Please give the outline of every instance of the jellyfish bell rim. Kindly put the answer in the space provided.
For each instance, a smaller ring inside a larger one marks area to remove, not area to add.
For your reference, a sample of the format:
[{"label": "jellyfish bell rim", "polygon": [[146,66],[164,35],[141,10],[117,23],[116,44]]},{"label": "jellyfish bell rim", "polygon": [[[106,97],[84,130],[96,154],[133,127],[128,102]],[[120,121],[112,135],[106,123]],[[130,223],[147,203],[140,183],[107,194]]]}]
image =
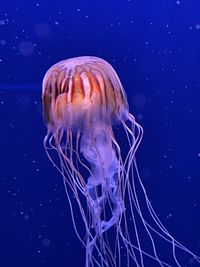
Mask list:
[{"label": "jellyfish bell rim", "polygon": [[[83,133],[86,131],[93,129],[97,127],[97,124],[94,122],[88,125],[84,125],[84,123],[76,124],[70,125],[69,124],[63,125],[63,123],[58,123],[56,124],[52,121],[47,121],[43,113],[43,120],[45,125],[46,125],[48,134],[49,133],[53,133],[56,131],[54,130],[59,131],[59,130],[66,131],[71,130],[73,134],[74,133]],[[126,110],[123,114],[112,117],[112,119],[110,120],[105,120],[105,117],[103,120],[99,120],[98,123],[98,127],[101,128],[107,128],[111,129],[113,127],[115,128],[123,122],[130,121],[132,122],[135,121],[135,118],[130,119],[130,115],[129,110]]]}]

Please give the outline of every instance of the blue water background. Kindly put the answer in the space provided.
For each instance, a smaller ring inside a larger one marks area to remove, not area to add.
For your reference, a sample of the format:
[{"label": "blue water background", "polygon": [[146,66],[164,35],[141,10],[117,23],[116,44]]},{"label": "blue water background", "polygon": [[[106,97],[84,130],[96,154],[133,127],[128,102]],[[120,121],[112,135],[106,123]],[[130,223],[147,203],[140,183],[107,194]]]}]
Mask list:
[{"label": "blue water background", "polygon": [[[50,164],[45,154],[42,143],[46,132],[42,117],[41,94],[41,83],[46,70],[53,64],[62,59],[83,55],[95,55],[108,60],[117,70],[127,94],[130,110],[144,129],[144,138],[137,155],[139,168],[150,199],[159,217],[167,228],[177,239],[196,253],[200,255],[200,138],[200,4],[199,0],[153,0],[118,0],[52,1],[14,0],[16,1],[1,1],[0,19],[0,163],[0,267],[42,267],[84,267],[84,250],[74,233],[68,205],[60,175]],[[190,260],[183,266],[199,266]]]}]

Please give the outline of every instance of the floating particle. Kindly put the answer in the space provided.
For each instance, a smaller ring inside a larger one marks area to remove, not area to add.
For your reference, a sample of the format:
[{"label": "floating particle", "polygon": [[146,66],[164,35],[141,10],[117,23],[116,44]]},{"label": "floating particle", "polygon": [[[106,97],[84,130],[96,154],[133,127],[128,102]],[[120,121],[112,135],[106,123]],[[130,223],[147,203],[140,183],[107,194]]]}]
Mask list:
[{"label": "floating particle", "polygon": [[142,120],[144,116],[142,115],[144,114],[137,114],[136,116],[138,120]]},{"label": "floating particle", "polygon": [[5,44],[6,46],[6,40],[0,40],[0,45],[4,46]]},{"label": "floating particle", "polygon": [[43,239],[42,239],[41,243],[45,246],[47,247],[50,246],[51,241],[49,240],[51,239],[45,238]]},{"label": "floating particle", "polygon": [[29,215],[27,214],[24,215],[24,220],[28,220],[29,219]]},{"label": "floating particle", "polygon": [[23,94],[24,95],[20,95],[18,98],[17,102],[24,108],[30,105],[31,101],[31,100],[30,96]]},{"label": "floating particle", "polygon": [[146,97],[144,95],[140,94],[137,94],[133,96],[133,105],[138,108],[140,109],[144,107],[146,103]]},{"label": "floating particle", "polygon": [[5,20],[0,20],[0,26],[6,25],[5,24]]},{"label": "floating particle", "polygon": [[172,214],[170,212],[167,217],[167,219],[171,218],[172,216]]},{"label": "floating particle", "polygon": [[200,28],[200,24],[196,24],[195,27],[198,31]]},{"label": "floating particle", "polygon": [[35,29],[34,27],[35,32],[39,38],[45,38],[49,36],[50,32],[50,28],[49,24],[48,24],[44,22],[42,23],[40,23],[36,24]]},{"label": "floating particle", "polygon": [[19,51],[22,56],[27,57],[33,54],[34,50],[34,46],[32,42],[30,41],[24,41],[20,43],[19,46]]},{"label": "floating particle", "polygon": [[177,0],[176,3],[178,5],[182,4],[181,3],[181,1]]}]

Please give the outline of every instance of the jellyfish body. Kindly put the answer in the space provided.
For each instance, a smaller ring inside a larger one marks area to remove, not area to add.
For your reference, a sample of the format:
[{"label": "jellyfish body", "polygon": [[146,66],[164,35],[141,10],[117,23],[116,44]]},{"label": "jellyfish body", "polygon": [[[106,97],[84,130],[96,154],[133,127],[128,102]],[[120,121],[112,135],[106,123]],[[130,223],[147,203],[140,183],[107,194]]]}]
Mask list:
[{"label": "jellyfish body", "polygon": [[[44,78],[42,95],[44,116],[47,126],[47,134],[44,140],[44,146],[49,158],[62,175],[71,213],[75,231],[86,250],[85,267],[99,266],[104,267],[137,266],[150,266],[145,264],[146,258],[152,260],[154,266],[181,266],[176,253],[178,249],[190,254],[200,264],[200,258],[174,239],[165,228],[154,211],[147,195],[136,164],[135,153],[142,139],[143,129],[129,112],[126,95],[119,78],[112,66],[103,59],[87,56],[89,57],[80,57],[64,60],[52,66],[47,72]],[[158,248],[156,244],[157,236],[172,247],[172,257],[173,261],[171,265],[158,255]],[[80,214],[85,227],[85,235],[81,236],[75,220],[72,198],[76,199]],[[121,142],[116,140],[114,133],[121,125],[125,138],[120,136]],[[52,154],[55,150],[58,155],[59,165]],[[145,250],[144,242],[149,242],[150,250]],[[139,236],[142,228],[145,238]],[[143,196],[142,205],[138,192]],[[69,191],[71,188],[72,195]]]}]

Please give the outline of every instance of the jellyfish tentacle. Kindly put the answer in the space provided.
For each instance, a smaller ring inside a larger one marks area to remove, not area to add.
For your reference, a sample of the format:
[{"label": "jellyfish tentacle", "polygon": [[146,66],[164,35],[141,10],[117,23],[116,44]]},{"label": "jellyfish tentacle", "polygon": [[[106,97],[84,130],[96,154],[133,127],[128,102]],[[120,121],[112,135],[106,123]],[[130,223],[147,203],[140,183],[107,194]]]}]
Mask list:
[{"label": "jellyfish tentacle", "polygon": [[[118,223],[123,212],[124,208],[122,200],[119,189],[119,162],[109,134],[108,133],[106,127],[100,127],[94,129],[84,133],[81,140],[81,151],[86,159],[91,165],[92,174],[87,180],[86,186],[88,194],[90,197],[88,200],[88,205],[90,210],[92,222],[91,227],[93,227],[98,237],[103,241],[103,234],[107,232],[112,226]],[[111,259],[113,256],[111,251],[108,246],[104,248],[105,255],[107,250],[111,255]],[[109,216],[106,213],[107,208],[110,211]],[[105,246],[106,242],[103,243],[102,246]]]},{"label": "jellyfish tentacle", "polygon": [[[118,162],[115,151],[112,146],[112,142],[109,136],[106,132],[106,129],[100,128],[100,129],[88,132],[82,136],[82,141],[81,150],[84,156],[89,162],[93,170],[93,175],[89,177],[87,183],[87,187],[88,193],[93,201],[90,203],[94,214],[94,223],[101,223],[101,231],[105,231],[109,229],[113,224],[115,224],[123,210],[123,206],[121,198],[119,194],[117,176],[118,178]],[[106,201],[110,201],[113,206],[113,215],[108,222],[101,219],[102,211]]]}]

